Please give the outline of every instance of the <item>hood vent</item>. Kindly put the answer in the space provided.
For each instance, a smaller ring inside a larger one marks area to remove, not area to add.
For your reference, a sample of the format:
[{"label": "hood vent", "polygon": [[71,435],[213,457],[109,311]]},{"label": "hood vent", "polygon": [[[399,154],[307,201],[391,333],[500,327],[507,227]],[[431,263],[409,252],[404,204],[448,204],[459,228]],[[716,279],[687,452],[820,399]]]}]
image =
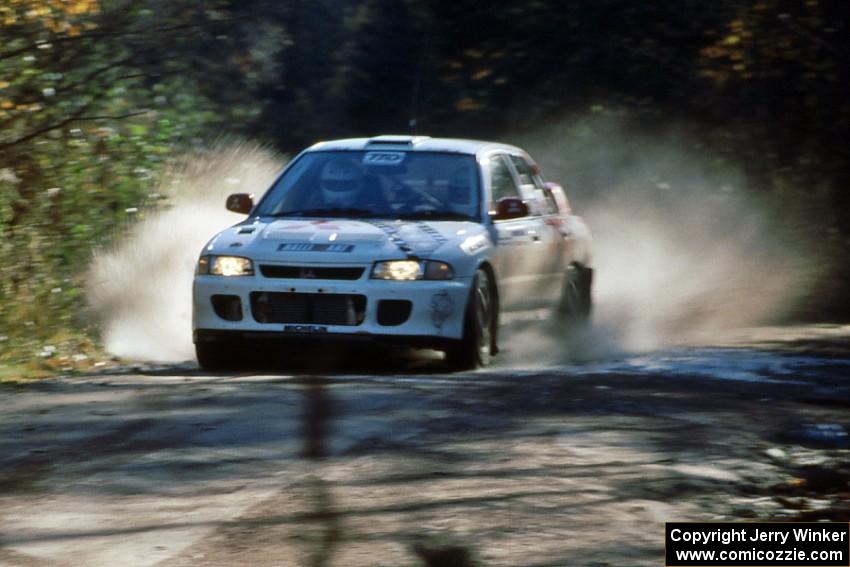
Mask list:
[{"label": "hood vent", "polygon": [[411,147],[430,139],[428,136],[410,136],[388,135],[383,135],[370,138],[365,145],[370,146],[375,145]]}]

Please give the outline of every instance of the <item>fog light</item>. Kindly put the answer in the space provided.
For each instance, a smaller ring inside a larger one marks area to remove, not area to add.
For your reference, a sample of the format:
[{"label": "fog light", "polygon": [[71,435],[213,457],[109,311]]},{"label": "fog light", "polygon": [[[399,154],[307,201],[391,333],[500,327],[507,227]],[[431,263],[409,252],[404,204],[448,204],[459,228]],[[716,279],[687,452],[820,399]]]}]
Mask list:
[{"label": "fog light", "polygon": [[407,300],[380,300],[378,304],[377,315],[377,323],[383,326],[397,326],[403,324],[409,319],[412,309],[412,302]]},{"label": "fog light", "polygon": [[212,295],[211,300],[215,313],[220,317],[228,321],[239,321],[243,318],[241,301],[240,297],[232,295]]}]

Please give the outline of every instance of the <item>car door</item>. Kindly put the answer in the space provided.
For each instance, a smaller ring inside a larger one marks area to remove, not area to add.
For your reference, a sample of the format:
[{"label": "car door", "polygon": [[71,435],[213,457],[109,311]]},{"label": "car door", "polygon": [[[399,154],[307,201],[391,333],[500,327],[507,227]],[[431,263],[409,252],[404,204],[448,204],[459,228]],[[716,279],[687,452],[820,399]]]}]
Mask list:
[{"label": "car door", "polygon": [[533,215],[540,221],[539,232],[542,254],[538,265],[539,273],[538,295],[547,297],[551,300],[557,298],[560,293],[564,274],[571,261],[573,239],[568,228],[568,219],[561,212],[550,190],[548,190],[539,172],[539,168],[524,154],[511,154],[509,158],[516,174],[520,189]]},{"label": "car door", "polygon": [[[506,310],[532,308],[540,304],[538,292],[542,282],[542,271],[540,265],[545,256],[544,239],[545,226],[539,214],[530,214],[523,217],[494,221],[496,236],[496,251],[494,262],[499,278],[501,306]],[[519,187],[516,174],[510,163],[510,157],[506,154],[494,154],[489,157],[487,170],[490,189],[490,212],[495,211],[497,202],[502,198],[510,197],[528,200]]]}]

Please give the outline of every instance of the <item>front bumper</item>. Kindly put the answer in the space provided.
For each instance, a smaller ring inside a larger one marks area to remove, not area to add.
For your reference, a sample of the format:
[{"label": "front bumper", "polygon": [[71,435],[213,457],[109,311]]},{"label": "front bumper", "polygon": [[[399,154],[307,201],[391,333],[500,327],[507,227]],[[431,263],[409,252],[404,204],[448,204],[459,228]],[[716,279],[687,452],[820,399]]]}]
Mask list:
[{"label": "front bumper", "polygon": [[246,331],[195,329],[193,333],[193,342],[260,349],[273,347],[283,341],[294,346],[324,345],[333,344],[355,347],[360,344],[373,346],[429,349],[446,350],[457,344],[457,339],[438,336],[421,336],[357,333],[350,334],[342,333],[317,334],[313,333],[286,333],[271,331]]},{"label": "front bumper", "polygon": [[[464,315],[472,278],[457,279],[448,281],[395,281],[373,280],[365,276],[355,281],[267,278],[258,274],[250,277],[195,276],[193,288],[193,327],[195,341],[222,341],[224,336],[241,341],[276,337],[311,338],[368,339],[422,346],[447,344],[462,337]],[[279,319],[275,322],[263,322],[264,316],[254,311],[258,294],[286,294],[291,297],[307,294],[314,298],[321,295],[348,295],[365,297],[365,306],[357,324],[326,324],[321,321],[288,321]],[[411,303],[410,315],[401,323],[389,325],[379,323],[378,306],[381,300],[405,300]],[[223,318],[213,305],[213,296],[239,297],[238,313],[230,312],[228,318]]]}]

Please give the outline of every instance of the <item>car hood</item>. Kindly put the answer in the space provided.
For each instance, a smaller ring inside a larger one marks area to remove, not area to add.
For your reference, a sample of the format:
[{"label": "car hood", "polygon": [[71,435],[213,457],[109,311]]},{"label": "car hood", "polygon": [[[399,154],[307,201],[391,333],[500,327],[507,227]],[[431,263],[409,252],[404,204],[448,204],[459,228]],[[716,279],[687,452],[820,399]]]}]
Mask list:
[{"label": "car hood", "polygon": [[316,220],[294,219],[277,219],[268,222],[261,220],[234,226],[219,233],[205,248],[205,253],[244,256],[259,261],[286,263],[298,262],[321,263],[359,263],[413,256],[424,258],[448,258],[463,253],[460,246],[471,238],[486,234],[484,227],[478,223],[466,221],[408,221],[329,219]]}]

